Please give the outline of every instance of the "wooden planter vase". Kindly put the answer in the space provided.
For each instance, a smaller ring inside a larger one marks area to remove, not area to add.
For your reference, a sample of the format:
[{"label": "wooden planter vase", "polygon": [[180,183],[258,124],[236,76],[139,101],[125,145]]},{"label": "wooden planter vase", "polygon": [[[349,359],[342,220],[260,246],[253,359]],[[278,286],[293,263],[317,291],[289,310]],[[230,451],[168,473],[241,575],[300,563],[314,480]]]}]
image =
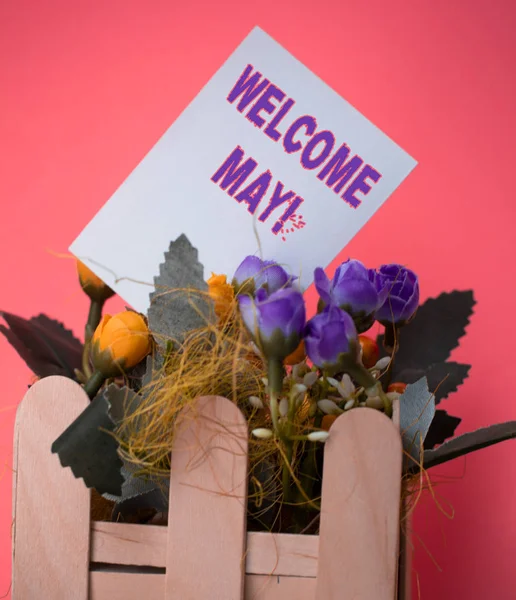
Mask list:
[{"label": "wooden planter vase", "polygon": [[290,600],[329,600],[338,599],[383,600],[408,599],[406,592],[398,592],[398,578],[402,452],[399,432],[391,420],[371,409],[352,410],[336,419],[325,449],[320,535],[316,536],[246,532],[247,454],[248,425],[239,409],[227,399],[216,397],[199,398],[193,416],[177,434],[172,455],[169,522],[167,527],[90,521],[90,491],[50,451],[51,444],[90,402],[80,386],[63,377],[48,377],[32,386],[19,406],[16,425],[14,467],[13,600]]}]

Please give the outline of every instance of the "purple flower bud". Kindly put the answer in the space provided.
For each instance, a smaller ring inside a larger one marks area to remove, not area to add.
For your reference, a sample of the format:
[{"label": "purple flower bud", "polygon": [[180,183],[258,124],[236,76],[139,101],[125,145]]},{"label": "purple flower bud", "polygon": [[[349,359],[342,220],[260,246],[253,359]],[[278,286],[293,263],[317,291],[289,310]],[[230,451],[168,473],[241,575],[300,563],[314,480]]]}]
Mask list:
[{"label": "purple flower bud", "polygon": [[238,299],[241,316],[245,325],[267,358],[281,361],[294,351],[299,346],[306,321],[306,315],[304,299],[300,292],[292,288],[281,289],[268,295],[264,288],[257,290],[254,298],[248,295],[239,295]]},{"label": "purple flower bud", "polygon": [[419,300],[419,285],[417,275],[412,271],[398,264],[389,264],[387,265],[382,265],[378,270],[376,277],[377,286],[387,289],[387,296],[383,304],[377,312],[376,319],[384,325],[391,324],[401,326],[408,322],[413,316],[418,308]]},{"label": "purple flower bud", "polygon": [[254,293],[255,290],[262,288],[266,289],[268,293],[272,293],[282,288],[289,287],[296,278],[290,275],[279,265],[273,261],[262,261],[258,256],[248,256],[242,262],[235,272],[232,283],[237,293]]},{"label": "purple flower bud", "polygon": [[357,331],[353,320],[348,313],[333,305],[329,305],[324,311],[312,318],[307,324],[305,330],[305,347],[307,355],[315,365],[331,374],[345,369],[345,363],[350,361],[355,363],[358,355]]},{"label": "purple flower bud", "polygon": [[376,274],[374,270],[368,269],[358,260],[349,259],[338,267],[331,282],[322,268],[317,268],[314,273],[315,284],[323,305],[333,304],[349,313],[352,317],[360,334],[370,328],[374,321],[375,312],[384,302],[387,295],[387,288],[379,286],[380,281],[376,282]]}]

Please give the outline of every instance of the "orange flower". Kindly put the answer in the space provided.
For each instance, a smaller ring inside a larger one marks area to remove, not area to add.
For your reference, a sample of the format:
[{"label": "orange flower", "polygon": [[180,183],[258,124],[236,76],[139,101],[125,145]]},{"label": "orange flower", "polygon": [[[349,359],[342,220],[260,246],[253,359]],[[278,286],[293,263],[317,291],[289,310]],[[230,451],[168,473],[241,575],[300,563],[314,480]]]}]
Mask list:
[{"label": "orange flower", "polygon": [[233,286],[228,283],[226,275],[217,275],[213,273],[208,282],[207,280],[209,294],[215,304],[215,313],[220,320],[226,320],[233,311],[235,293],[234,292]]},{"label": "orange flower", "polygon": [[77,270],[81,286],[85,293],[93,300],[102,302],[106,300],[114,294],[114,291],[108,286],[92,271],[83,263],[77,259]]},{"label": "orange flower", "polygon": [[403,394],[405,392],[407,385],[406,383],[398,382],[392,382],[388,387],[387,392],[395,392],[399,394]]},{"label": "orange flower", "polygon": [[93,362],[96,369],[107,376],[112,376],[123,368],[128,369],[133,367],[143,360],[151,350],[151,342],[148,328],[143,316],[133,311],[124,311],[114,316],[104,315],[94,333],[92,338],[93,352]]},{"label": "orange flower", "polygon": [[296,365],[302,362],[306,358],[305,345],[304,340],[302,340],[296,349],[288,356],[284,360],[284,364],[290,366]]},{"label": "orange flower", "polygon": [[322,420],[321,425],[321,429],[325,431],[329,431],[335,420],[337,419],[338,415],[325,415]]},{"label": "orange flower", "polygon": [[369,337],[365,335],[359,335],[358,338],[360,344],[362,348],[362,362],[365,367],[369,369],[375,366],[379,358],[379,349],[376,341]]}]

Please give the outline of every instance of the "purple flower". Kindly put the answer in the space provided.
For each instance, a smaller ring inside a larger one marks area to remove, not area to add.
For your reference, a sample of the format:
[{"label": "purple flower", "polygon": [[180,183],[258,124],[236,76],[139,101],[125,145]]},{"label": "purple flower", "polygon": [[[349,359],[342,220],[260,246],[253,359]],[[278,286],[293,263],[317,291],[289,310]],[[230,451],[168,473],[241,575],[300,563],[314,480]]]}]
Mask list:
[{"label": "purple flower", "polygon": [[317,268],[314,273],[315,284],[323,305],[335,305],[349,313],[352,317],[359,333],[368,330],[373,323],[376,310],[385,302],[388,289],[380,285],[383,280],[377,280],[375,270],[367,269],[359,260],[349,259],[338,267],[331,282],[322,268]]},{"label": "purple flower", "polygon": [[255,290],[263,288],[272,293],[282,288],[289,287],[296,278],[290,275],[279,265],[273,261],[262,261],[259,257],[253,256],[248,256],[242,262],[235,272],[232,283],[237,292],[254,293]]},{"label": "purple flower", "polygon": [[300,343],[306,320],[305,304],[302,294],[298,291],[292,288],[281,289],[269,294],[262,288],[256,292],[255,297],[247,295],[239,295],[238,299],[241,316],[245,325],[267,358],[281,361],[294,351]]},{"label": "purple flower", "polygon": [[377,312],[376,319],[384,325],[392,324],[400,326],[408,322],[415,313],[418,307],[419,301],[419,285],[417,275],[412,271],[398,264],[388,264],[381,266],[378,270],[376,279],[378,287],[384,287],[387,291],[387,297],[382,305]]},{"label": "purple flower", "polygon": [[348,313],[333,305],[329,305],[324,311],[316,315],[307,323],[304,334],[306,354],[316,366],[329,372],[337,372],[345,369],[345,362],[356,362],[358,350],[357,333],[353,319]]}]

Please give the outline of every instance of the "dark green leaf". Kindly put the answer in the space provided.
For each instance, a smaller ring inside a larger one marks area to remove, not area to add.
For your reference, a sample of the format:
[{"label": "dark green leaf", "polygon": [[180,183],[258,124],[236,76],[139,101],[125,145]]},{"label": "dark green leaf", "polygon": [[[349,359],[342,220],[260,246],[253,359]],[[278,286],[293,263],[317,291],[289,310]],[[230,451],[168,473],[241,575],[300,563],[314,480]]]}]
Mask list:
[{"label": "dark green leaf", "polygon": [[451,393],[457,390],[466,378],[471,367],[469,365],[451,362],[433,364],[428,369],[406,369],[400,372],[395,365],[394,372],[396,373],[393,379],[399,381],[406,383],[414,383],[423,376],[427,377],[429,389],[435,394],[436,405]]},{"label": "dark green leaf", "polygon": [[87,487],[94,488],[101,494],[108,493],[117,496],[121,495],[123,479],[121,471],[122,462],[118,454],[118,443],[111,434],[116,426],[109,414],[109,404],[103,392],[95,397],[91,403],[52,445],[52,452],[58,454],[62,466],[70,467],[75,477],[83,479]]},{"label": "dark green leaf", "polygon": [[60,323],[42,314],[27,320],[21,317],[1,311],[0,315],[5,321],[8,326],[0,325],[0,330],[32,371],[41,378],[53,375],[61,375],[75,380],[74,370],[81,368],[83,346],[81,342],[68,330]]},{"label": "dark green leaf", "polygon": [[432,450],[426,450],[424,454],[424,468],[427,469],[483,448],[511,439],[516,438],[516,421],[512,421],[494,425],[464,434],[446,442],[437,448]]},{"label": "dark green leaf", "polygon": [[457,417],[449,415],[445,410],[436,410],[436,413],[424,442],[424,449],[430,449],[445,442],[449,438],[453,437],[454,433],[461,421],[461,419]]},{"label": "dark green leaf", "polygon": [[458,344],[460,339],[464,334],[475,303],[472,291],[454,291],[450,293],[443,293],[439,297],[429,299],[419,308],[413,321],[401,329],[399,339],[400,346],[395,359],[395,368],[397,373],[407,369],[422,369],[426,371],[431,365],[447,361],[451,352]]}]

